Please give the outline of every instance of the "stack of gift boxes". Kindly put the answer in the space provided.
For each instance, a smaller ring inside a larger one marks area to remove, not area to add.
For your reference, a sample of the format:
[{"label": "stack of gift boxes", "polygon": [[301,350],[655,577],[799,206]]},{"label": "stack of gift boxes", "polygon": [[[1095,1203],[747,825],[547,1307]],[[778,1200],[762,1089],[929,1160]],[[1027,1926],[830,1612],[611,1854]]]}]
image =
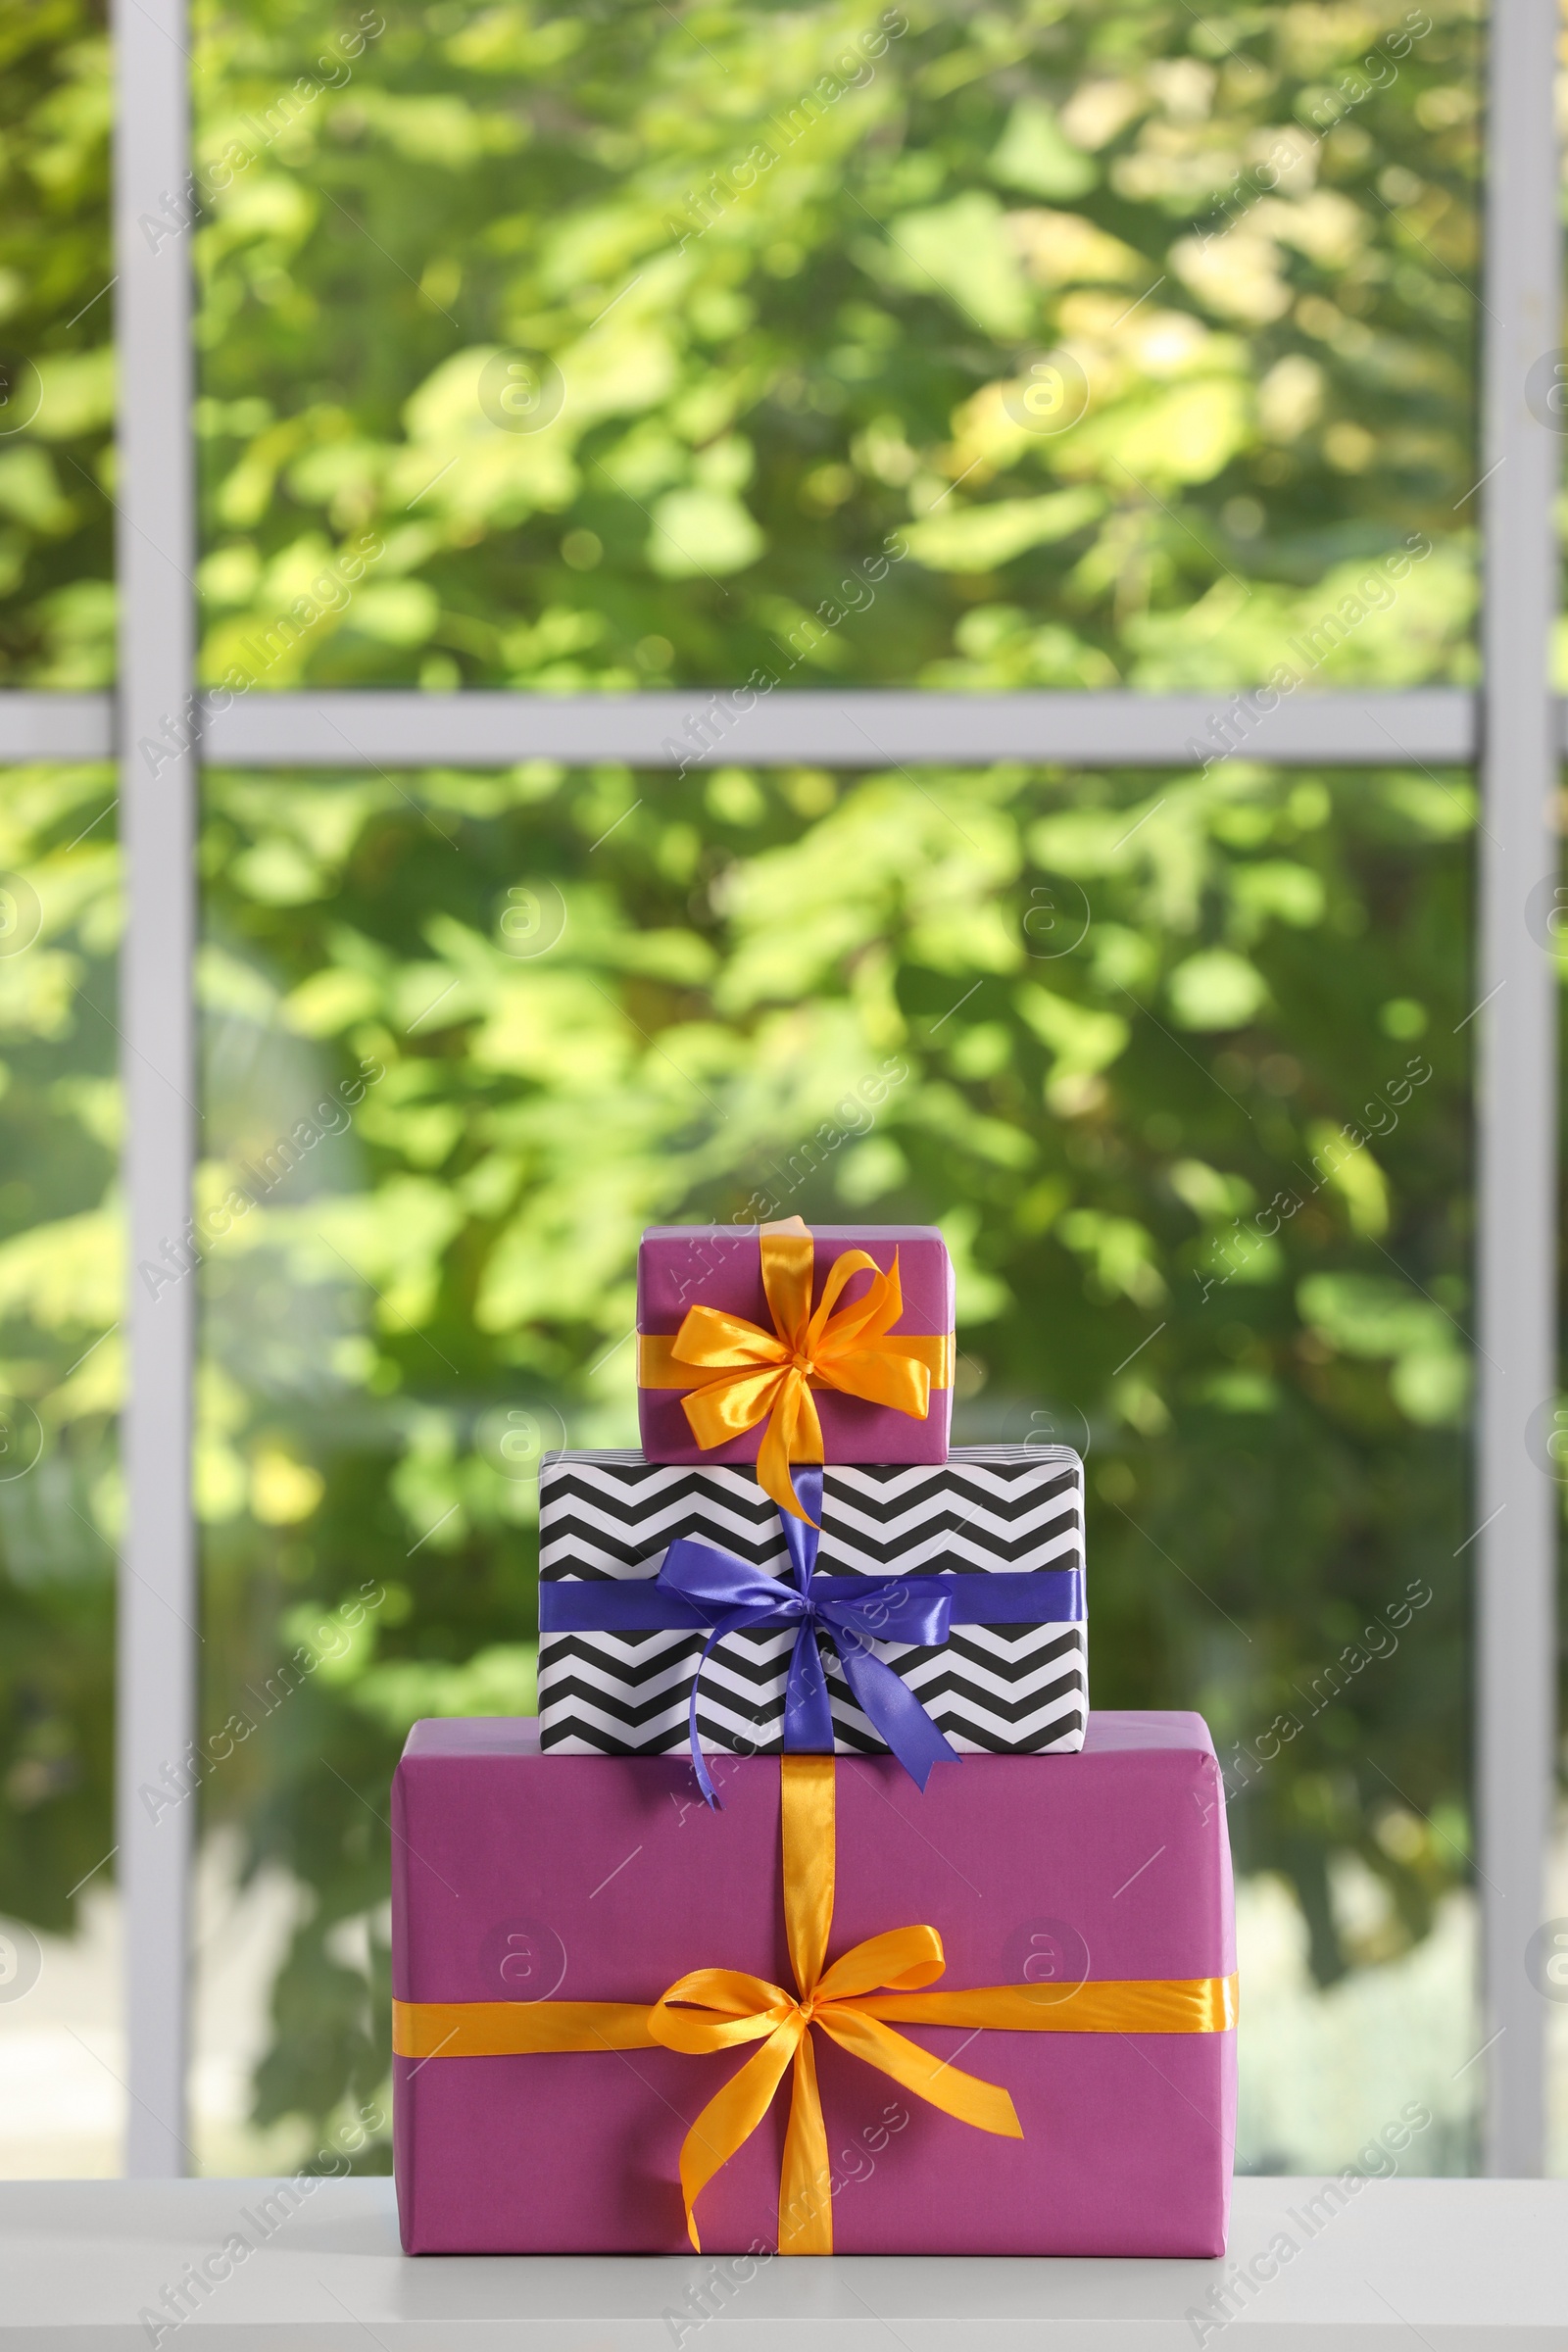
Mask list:
[{"label": "stack of gift boxes", "polygon": [[953,1268],[933,1228],[808,1228],[797,1219],[764,1228],[654,1228],[641,1244],[638,1297],[640,1451],[555,1453],[541,1468],[539,1717],[416,1724],[393,1789],[395,2144],[402,2235],[409,2252],[899,2253],[1215,2256],[1224,2250],[1234,2132],[1236,1993],[1230,1864],[1222,1788],[1207,1731],[1197,1715],[1088,1711],[1082,1462],[1059,1445],[949,1447],[955,1356]]}]

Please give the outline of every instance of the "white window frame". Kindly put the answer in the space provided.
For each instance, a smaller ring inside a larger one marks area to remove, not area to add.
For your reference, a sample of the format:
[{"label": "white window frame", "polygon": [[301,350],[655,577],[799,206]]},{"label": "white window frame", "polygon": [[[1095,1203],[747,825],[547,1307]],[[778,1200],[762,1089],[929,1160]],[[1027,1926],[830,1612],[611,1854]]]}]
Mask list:
[{"label": "white window frame", "polygon": [[[1557,609],[1558,439],[1525,406],[1526,373],[1561,337],[1558,156],[1552,119],[1558,0],[1494,0],[1491,18],[1482,338],[1483,689],[1299,695],[1249,726],[1246,756],[1291,764],[1474,763],[1481,778],[1477,1004],[1478,1297],[1476,1799],[1484,2000],[1485,2167],[1495,2175],[1539,2175],[1545,2144],[1545,2006],[1525,1976],[1524,1946],[1543,1914],[1554,1800],[1556,1491],[1525,1449],[1529,1415],[1556,1393],[1556,970],[1526,919],[1556,882],[1555,799],[1568,716],[1548,689],[1549,639]],[[192,298],[187,242],[156,252],[138,224],[187,183],[190,146],[186,0],[116,0],[117,108],[114,208],[119,382],[120,683],[115,695],[0,694],[0,760],[117,759],[128,908],[121,991],[131,1263],[157,1257],[189,1217],[199,1087],[195,1022],[197,753],[234,766],[505,765],[530,757],[671,766],[670,740],[713,702],[707,691],[557,699],[511,691],[438,695],[377,690],[259,694],[209,710],[196,683]],[[136,1795],[195,1735],[198,1591],[190,1480],[195,1327],[190,1285],[154,1301],[132,1277],[127,1296],[131,1378],[122,1435],[130,1516],[119,1575],[117,1786],[129,2089],[126,2172],[143,2178],[186,2171],[192,1807],[147,1809]],[[805,760],[843,767],[1012,759],[1085,766],[1191,764],[1188,747],[1226,698],[1103,693],[932,694],[859,690],[780,694],[745,712],[728,704],[715,756],[758,763]],[[192,748],[152,772],[136,746],[166,733],[182,719]]]}]

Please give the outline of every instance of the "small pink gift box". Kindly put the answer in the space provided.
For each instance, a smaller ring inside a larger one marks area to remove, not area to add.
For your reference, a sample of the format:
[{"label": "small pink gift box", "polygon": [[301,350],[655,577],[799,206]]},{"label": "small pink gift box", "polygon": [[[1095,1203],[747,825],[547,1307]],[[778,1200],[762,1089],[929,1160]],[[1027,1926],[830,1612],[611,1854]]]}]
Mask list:
[{"label": "small pink gift box", "polygon": [[[681,1364],[674,1350],[691,1309],[714,1309],[773,1338],[779,1329],[763,1280],[762,1250],[773,1228],[713,1226],[653,1227],[642,1236],[638,1265],[639,1425],[643,1450],[650,1460],[696,1466],[758,1461],[768,1418],[713,1446],[700,1445],[682,1398],[714,1377],[711,1370]],[[951,1422],[955,1310],[953,1266],[939,1229],[919,1226],[811,1227],[811,1305],[821,1302],[835,1263],[848,1251],[862,1250],[884,1276],[896,1265],[903,1308],[886,1335],[893,1350],[901,1340],[930,1374],[929,1400],[924,1417],[812,1378],[809,1385],[821,1430],[821,1460],[834,1463],[943,1463],[947,1458]],[[868,1294],[874,1277],[861,1270],[841,1291],[840,1305],[851,1312]]]}]

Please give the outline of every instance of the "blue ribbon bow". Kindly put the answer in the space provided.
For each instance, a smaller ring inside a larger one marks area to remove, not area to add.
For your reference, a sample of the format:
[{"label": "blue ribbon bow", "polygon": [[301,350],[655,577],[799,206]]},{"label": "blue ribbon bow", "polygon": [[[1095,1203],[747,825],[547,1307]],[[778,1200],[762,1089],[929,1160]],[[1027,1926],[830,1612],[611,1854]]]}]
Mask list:
[{"label": "blue ribbon bow", "polygon": [[869,1646],[876,1640],[934,1646],[947,1642],[953,1625],[1067,1623],[1083,1616],[1082,1571],[1076,1568],[985,1575],[833,1577],[815,1573],[822,1504],[822,1470],[803,1465],[791,1474],[808,1521],[779,1512],[794,1580],[793,1586],[699,1539],[678,1539],[669,1545],[656,1579],[541,1583],[540,1634],[708,1628],[707,1641],[693,1679],[687,1714],[692,1761],[703,1795],[715,1810],[720,1806],[703,1755],[697,1726],[698,1690],[703,1669],[717,1644],[735,1631],[797,1630],[786,1686],[782,1741],[786,1752],[832,1753],[835,1736],[817,1633],[831,1637],[850,1690],[873,1729],[923,1791],[933,1764],[960,1759],[917,1697]]},{"label": "blue ribbon bow", "polygon": [[692,1603],[712,1627],[693,1679],[688,1711],[692,1760],[704,1797],[716,1809],[718,1801],[702,1754],[697,1726],[698,1691],[703,1668],[718,1642],[735,1631],[797,1628],[784,1697],[783,1744],[786,1752],[833,1752],[834,1734],[824,1669],[816,1637],[819,1628],[833,1641],[851,1691],[872,1727],[923,1790],[933,1763],[959,1759],[918,1699],[869,1645],[877,1639],[939,1646],[948,1641],[952,1618],[951,1580],[936,1578],[827,1578],[814,1574],[823,1495],[821,1468],[808,1466],[792,1471],[797,1495],[814,1525],[780,1512],[796,1589],[705,1542],[679,1538],[667,1550],[656,1584]]}]

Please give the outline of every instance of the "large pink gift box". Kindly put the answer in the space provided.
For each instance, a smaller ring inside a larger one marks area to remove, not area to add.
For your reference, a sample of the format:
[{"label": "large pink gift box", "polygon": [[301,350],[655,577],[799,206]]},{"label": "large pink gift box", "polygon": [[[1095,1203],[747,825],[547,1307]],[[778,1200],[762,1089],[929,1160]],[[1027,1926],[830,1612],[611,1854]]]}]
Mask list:
[{"label": "large pink gift box", "polygon": [[[944,1463],[950,1442],[955,1294],[952,1262],[939,1229],[919,1226],[813,1226],[812,1302],[819,1302],[830,1268],[844,1252],[862,1249],[885,1274],[897,1259],[904,1310],[890,1334],[942,1342],[943,1374],[933,1381],[925,1419],[813,1383],[825,1461],[836,1463]],[[762,1282],[759,1227],[714,1226],[653,1227],[643,1235],[638,1259],[637,1325],[641,1372],[647,1370],[644,1339],[673,1339],[692,1306],[708,1306],[741,1318],[771,1334],[775,1327]],[[639,1378],[639,1435],[647,1459],[667,1463],[709,1465],[757,1461],[764,1424],[706,1450],[698,1444],[682,1405],[680,1388],[650,1385]],[[848,1285],[843,1298],[851,1304],[864,1295],[871,1278],[862,1271]],[[712,1376],[693,1368],[691,1387]]]},{"label": "large pink gift box", "polygon": [[[393,1799],[393,1987],[399,2002],[653,2001],[688,1971],[718,1966],[791,1984],[781,1906],[779,1760],[715,1758],[722,1811],[703,1806],[687,1761],[541,1755],[532,1720],[482,1719],[416,1723],[397,1772]],[[1192,1713],[1092,1713],[1080,1754],[972,1757],[935,1770],[923,1798],[892,1758],[837,1759],[837,1892],[829,1957],[889,1930],[924,1922],[939,1931],[947,1961],[940,1988],[1139,1980],[1230,1980],[1235,1966],[1231,1869],[1222,1788],[1206,1727]],[[817,2034],[813,2037],[833,2175],[832,2240],[839,2253],[1217,2257],[1225,2248],[1235,2114],[1235,2032],[1022,2032],[910,2026],[909,2038],[1012,2094],[1023,2138],[995,2137],[945,2115]],[[681,2139],[714,2092],[751,2053],[750,2046],[696,2057],[663,2047],[395,2059],[395,2155],[403,2242],[410,2253],[688,2252],[677,2168]],[[780,2097],[700,2201],[704,2252],[727,2255],[775,2247],[787,2097]]]}]

